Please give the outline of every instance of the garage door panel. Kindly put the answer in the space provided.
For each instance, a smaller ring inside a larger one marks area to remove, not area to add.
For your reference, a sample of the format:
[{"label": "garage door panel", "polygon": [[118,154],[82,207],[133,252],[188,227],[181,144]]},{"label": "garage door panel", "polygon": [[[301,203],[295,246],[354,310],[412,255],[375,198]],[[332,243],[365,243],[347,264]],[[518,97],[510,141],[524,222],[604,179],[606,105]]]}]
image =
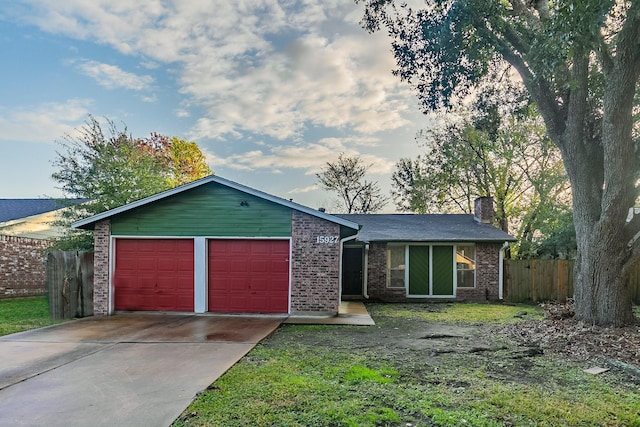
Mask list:
[{"label": "garage door panel", "polygon": [[210,240],[209,245],[209,311],[220,312],[288,313],[289,286],[289,242],[284,240]]},{"label": "garage door panel", "polygon": [[190,273],[193,271],[194,267],[194,263],[193,259],[189,260],[185,259],[179,259],[181,260],[177,260],[177,265],[176,267],[177,271],[186,273]]},{"label": "garage door panel", "polygon": [[194,303],[194,257],[193,240],[186,239],[116,239],[115,273],[114,278],[114,305],[116,310],[187,311],[193,311]]}]

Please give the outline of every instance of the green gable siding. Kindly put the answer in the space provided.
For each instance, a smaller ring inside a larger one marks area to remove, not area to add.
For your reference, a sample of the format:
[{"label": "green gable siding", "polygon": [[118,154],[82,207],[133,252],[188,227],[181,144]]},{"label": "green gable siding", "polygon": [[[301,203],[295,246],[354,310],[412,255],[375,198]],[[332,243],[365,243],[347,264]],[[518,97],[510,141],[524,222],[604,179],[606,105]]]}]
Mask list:
[{"label": "green gable siding", "polygon": [[291,237],[291,212],[289,208],[216,183],[209,183],[121,214],[111,218],[111,231],[112,235],[135,236],[214,236],[237,237]]}]

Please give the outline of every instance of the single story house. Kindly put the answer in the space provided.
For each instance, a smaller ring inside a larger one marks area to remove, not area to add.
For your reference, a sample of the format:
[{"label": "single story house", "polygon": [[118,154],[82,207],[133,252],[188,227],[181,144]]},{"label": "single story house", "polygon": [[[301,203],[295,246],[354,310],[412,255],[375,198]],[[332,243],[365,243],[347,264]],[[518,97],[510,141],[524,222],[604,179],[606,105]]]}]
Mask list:
[{"label": "single story house", "polygon": [[[52,224],[60,218],[61,213],[69,201],[62,201],[51,199],[0,199],[0,298],[10,298],[45,295],[47,291],[46,286],[45,255],[46,249],[51,245],[51,240],[61,235],[66,229]],[[81,202],[75,200],[69,202],[76,203]]]},{"label": "single story house", "polygon": [[477,219],[470,215],[331,215],[213,175],[74,223],[74,227],[94,231],[95,246],[94,269],[94,314],[103,316],[122,310],[234,313],[336,314],[342,297],[355,297],[394,301],[434,298],[467,299],[499,299],[502,290],[501,266],[503,245],[514,238],[487,223],[493,211],[490,198],[478,199]]},{"label": "single story house", "polygon": [[51,240],[57,237],[62,236],[67,229],[56,225],[55,222],[60,219],[61,213],[69,203],[78,203],[82,200],[63,201],[54,199],[0,199],[0,235],[12,236],[42,240]]}]

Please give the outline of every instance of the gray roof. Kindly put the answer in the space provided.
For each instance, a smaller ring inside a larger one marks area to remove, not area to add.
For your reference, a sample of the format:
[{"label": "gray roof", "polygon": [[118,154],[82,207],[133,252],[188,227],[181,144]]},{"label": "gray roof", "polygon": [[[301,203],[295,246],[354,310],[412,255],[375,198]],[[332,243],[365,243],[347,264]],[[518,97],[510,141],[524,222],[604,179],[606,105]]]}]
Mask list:
[{"label": "gray roof", "polygon": [[478,223],[472,215],[460,214],[337,214],[336,216],[358,223],[362,226],[358,239],[363,242],[386,241],[404,241],[409,242],[413,241],[432,242],[496,242],[515,241],[516,239],[499,229],[489,224]]},{"label": "gray roof", "polygon": [[0,222],[5,222],[53,211],[64,208],[70,204],[80,203],[84,199],[72,200],[43,199],[0,199]]}]

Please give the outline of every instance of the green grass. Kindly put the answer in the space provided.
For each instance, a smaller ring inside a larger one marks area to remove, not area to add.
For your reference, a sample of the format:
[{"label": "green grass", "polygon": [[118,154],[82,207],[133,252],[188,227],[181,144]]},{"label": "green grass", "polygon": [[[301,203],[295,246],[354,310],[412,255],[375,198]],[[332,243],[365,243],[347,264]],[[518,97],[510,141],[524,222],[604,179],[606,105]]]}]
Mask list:
[{"label": "green grass", "polygon": [[30,297],[26,298],[4,299],[0,300],[0,336],[37,328],[61,322],[61,320],[51,320],[49,313],[48,301],[46,297]]},{"label": "green grass", "polygon": [[520,321],[524,318],[531,319],[543,319],[544,311],[537,306],[519,305],[484,304],[470,303],[465,304],[457,303],[444,303],[440,304],[408,304],[396,305],[392,304],[375,306],[381,316],[414,319],[437,322],[497,324],[504,323],[512,323]]},{"label": "green grass", "polygon": [[[527,316],[542,316],[537,309],[501,305],[439,304],[435,307],[418,304],[384,305],[369,306],[376,323],[375,327],[298,326],[285,325],[251,352],[197,398],[174,423],[173,427],[200,426],[409,426],[640,426],[640,387],[614,371],[596,376],[585,373],[583,364],[546,354],[536,357],[514,358],[514,348],[499,347],[491,353],[460,351],[435,355],[424,347],[425,340],[415,339],[428,324],[425,319],[472,325],[490,336],[490,326],[477,326],[477,322],[512,322],[514,315],[527,310]],[[414,336],[413,344],[407,344],[404,337]],[[396,339],[392,342],[385,340],[391,336]]]}]

